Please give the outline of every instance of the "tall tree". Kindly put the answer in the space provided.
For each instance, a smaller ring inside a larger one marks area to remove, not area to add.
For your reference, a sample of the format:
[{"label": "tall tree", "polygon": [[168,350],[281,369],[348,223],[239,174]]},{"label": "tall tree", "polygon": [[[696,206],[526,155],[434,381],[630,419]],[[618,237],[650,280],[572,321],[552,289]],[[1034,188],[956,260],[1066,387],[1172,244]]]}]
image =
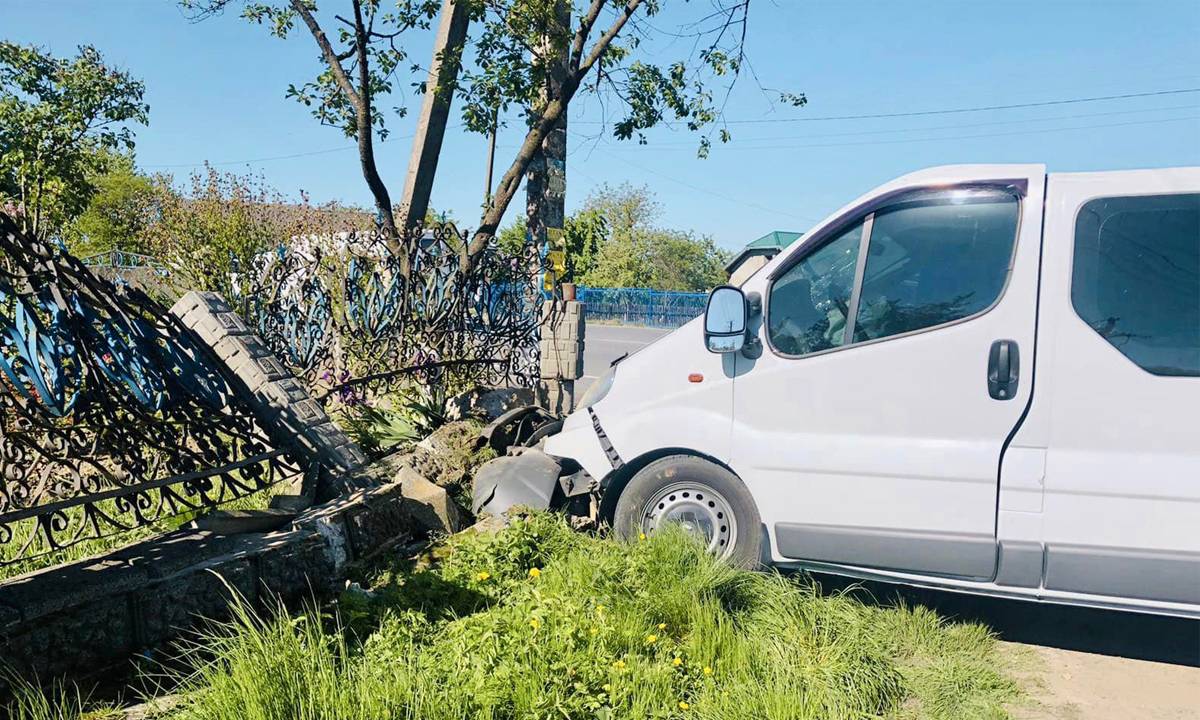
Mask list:
[{"label": "tall tree", "polygon": [[147,252],[147,241],[144,234],[156,211],[158,194],[153,179],[137,172],[131,155],[113,155],[105,164],[105,171],[92,181],[95,190],[85,210],[64,228],[63,234],[71,251],[80,257],[114,250],[139,253]]},{"label": "tall tree", "polygon": [[134,140],[131,124],[147,124],[149,108],[144,101],[144,85],[128,73],[108,66],[96,48],[81,45],[75,58],[56,58],[38,47],[0,41],[0,202],[14,211],[22,231],[43,238],[62,229],[65,224],[84,210],[95,190],[94,181],[117,150],[133,150]]},{"label": "tall tree", "polygon": [[[659,0],[466,0],[472,29],[457,73],[444,73],[437,89],[414,81],[423,92],[457,92],[462,98],[462,117],[467,130],[488,135],[513,105],[523,113],[526,134],[483,211],[477,230],[462,252],[461,265],[467,271],[494,236],[530,165],[553,129],[559,126],[573,100],[582,93],[601,96],[613,119],[612,132],[617,139],[646,142],[645,131],[665,122],[700,134],[699,153],[706,156],[713,140],[728,141],[731,136],[722,122],[725,103],[745,64],[745,44],[750,0],[708,0],[703,3],[674,2],[671,6],[696,8],[695,15],[678,34],[658,29],[653,22],[666,2]],[[324,0],[326,11],[319,11],[316,0],[179,0],[203,18],[235,3],[242,5],[244,18],[269,26],[273,34],[285,38],[300,20],[316,41],[324,69],[315,80],[288,90],[289,95],[312,107],[320,122],[337,126],[357,140],[362,168],[386,233],[398,237],[390,197],[376,166],[373,136],[386,137],[385,123],[376,103],[393,92],[398,73],[407,55],[397,42],[404,31],[427,28],[441,4],[438,0]],[[679,59],[662,63],[655,52],[640,52],[647,40],[669,35],[691,38],[692,50]],[[804,95],[783,93],[780,100],[798,106],[805,104]],[[337,42],[332,41],[321,23],[337,23]],[[349,17],[327,11],[330,5],[349,9]],[[557,64],[566,57],[565,71]]]},{"label": "tall tree", "polygon": [[[290,85],[286,94],[312,109],[312,115],[323,124],[338,128],[357,143],[362,174],[373,197],[381,230],[395,251],[401,244],[401,229],[397,224],[390,193],[380,174],[375,153],[375,139],[386,140],[388,133],[386,115],[377,108],[378,99],[393,92],[397,72],[409,55],[398,42],[403,33],[414,28],[428,28],[441,3],[437,0],[399,0],[390,11],[382,9],[382,0],[341,0],[338,5],[349,10],[348,15],[335,14],[328,18],[321,16],[315,0],[283,0],[276,2],[241,0],[243,18],[268,27],[273,35],[285,40],[300,21],[316,43],[324,69],[316,78],[299,86]],[[181,5],[194,12],[194,19],[203,19],[218,13],[240,0],[181,0]],[[336,38],[331,39],[321,21],[331,21],[336,29]],[[408,112],[403,105],[395,109],[401,117]]]},{"label": "tall tree", "polygon": [[[681,34],[692,39],[694,51],[686,57],[663,64],[651,58],[652,53],[639,53],[645,41],[666,34],[652,23],[664,5],[660,0],[587,0],[572,4],[573,22],[564,26],[559,0],[483,0],[474,63],[463,70],[464,121],[471,130],[489,132],[496,107],[503,109],[514,103],[526,110],[526,134],[483,214],[480,223],[462,258],[466,268],[493,237],[524,175],[574,99],[582,93],[598,95],[614,118],[612,131],[616,139],[646,141],[645,130],[667,122],[700,133],[699,154],[706,156],[714,136],[724,143],[732,136],[722,124],[724,105],[743,68],[750,0],[710,0]],[[557,59],[566,54],[567,68],[561,83],[552,81]],[[781,93],[780,100],[799,107],[807,103],[803,94]]]}]

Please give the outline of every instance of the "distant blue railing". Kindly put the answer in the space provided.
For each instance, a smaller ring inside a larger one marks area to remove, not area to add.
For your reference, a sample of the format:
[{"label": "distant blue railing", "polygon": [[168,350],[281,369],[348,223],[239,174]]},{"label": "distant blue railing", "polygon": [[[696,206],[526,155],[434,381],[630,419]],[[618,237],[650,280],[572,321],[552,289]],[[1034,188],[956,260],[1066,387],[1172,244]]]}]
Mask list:
[{"label": "distant blue railing", "polygon": [[672,328],[681,326],[704,312],[708,293],[694,292],[660,291],[637,288],[600,288],[578,287],[577,299],[585,304],[588,319],[651,327]]}]

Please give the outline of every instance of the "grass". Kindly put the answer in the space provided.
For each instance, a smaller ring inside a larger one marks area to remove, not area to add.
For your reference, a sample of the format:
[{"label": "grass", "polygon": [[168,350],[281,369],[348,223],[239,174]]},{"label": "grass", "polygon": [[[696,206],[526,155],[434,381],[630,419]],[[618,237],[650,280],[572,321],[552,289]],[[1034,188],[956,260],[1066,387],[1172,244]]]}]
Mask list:
[{"label": "grass", "polygon": [[[494,535],[465,534],[451,539],[425,568],[399,564],[370,575],[371,594],[349,593],[325,612],[255,614],[244,607],[183,650],[194,670],[178,682],[186,700],[167,716],[178,720],[415,719],[686,718],[736,719],[785,718],[1003,718],[1019,690],[1008,677],[994,638],[979,625],[949,624],[926,608],[877,608],[843,595],[824,596],[805,579],[735,570],[711,559],[682,533],[666,533],[632,545],[574,533],[557,515],[535,514]],[[72,715],[29,714],[29,720]]]}]

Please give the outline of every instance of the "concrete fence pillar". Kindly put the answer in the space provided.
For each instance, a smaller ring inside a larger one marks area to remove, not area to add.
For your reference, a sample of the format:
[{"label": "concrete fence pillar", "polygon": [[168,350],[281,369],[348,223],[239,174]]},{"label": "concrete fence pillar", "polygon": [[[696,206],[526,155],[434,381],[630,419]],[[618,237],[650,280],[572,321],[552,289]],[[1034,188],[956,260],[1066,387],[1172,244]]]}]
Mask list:
[{"label": "concrete fence pillar", "polygon": [[585,333],[585,310],[582,302],[574,301],[549,300],[543,302],[540,323],[541,335],[539,347],[540,353],[540,367],[539,398],[544,406],[556,414],[565,415],[574,409],[575,395],[575,381],[583,376]]},{"label": "concrete fence pillar", "polygon": [[366,455],[329,417],[300,381],[282,364],[257,334],[250,329],[218,293],[191,291],[172,306],[170,312],[209,346],[240,386],[234,390],[243,394],[259,422],[276,446],[287,451],[303,465],[320,467],[316,489],[317,501],[324,501],[360,487],[352,471],[366,462]]}]

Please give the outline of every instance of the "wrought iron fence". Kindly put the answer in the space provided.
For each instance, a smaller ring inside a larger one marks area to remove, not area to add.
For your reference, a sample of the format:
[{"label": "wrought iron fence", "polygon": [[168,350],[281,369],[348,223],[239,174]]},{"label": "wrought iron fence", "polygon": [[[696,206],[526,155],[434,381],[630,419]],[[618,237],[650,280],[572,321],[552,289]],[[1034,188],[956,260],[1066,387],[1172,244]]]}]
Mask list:
[{"label": "wrought iron fence", "polygon": [[588,320],[595,320],[663,328],[677,328],[704,312],[708,293],[663,291],[635,288],[599,288],[579,287],[577,291],[577,298],[585,304]]},{"label": "wrought iron fence", "polygon": [[0,565],[6,565],[156,522],[184,512],[215,506],[265,489],[302,469],[270,444],[267,434],[234,391],[222,365],[201,342],[163,308],[135,287],[99,278],[59,246],[22,235],[9,217],[0,214]]},{"label": "wrought iron fence", "polygon": [[428,230],[403,250],[394,250],[378,237],[350,235],[298,239],[259,259],[255,266],[238,273],[232,303],[275,352],[312,385],[338,389],[385,386],[403,376],[412,378],[412,368],[425,368],[415,375],[425,383],[444,380],[447,373],[464,382],[532,384],[538,368],[538,330],[541,296],[534,286],[540,268],[535,251],[523,256],[507,256],[494,247],[487,248],[465,273],[459,260],[469,236],[448,223]]}]

